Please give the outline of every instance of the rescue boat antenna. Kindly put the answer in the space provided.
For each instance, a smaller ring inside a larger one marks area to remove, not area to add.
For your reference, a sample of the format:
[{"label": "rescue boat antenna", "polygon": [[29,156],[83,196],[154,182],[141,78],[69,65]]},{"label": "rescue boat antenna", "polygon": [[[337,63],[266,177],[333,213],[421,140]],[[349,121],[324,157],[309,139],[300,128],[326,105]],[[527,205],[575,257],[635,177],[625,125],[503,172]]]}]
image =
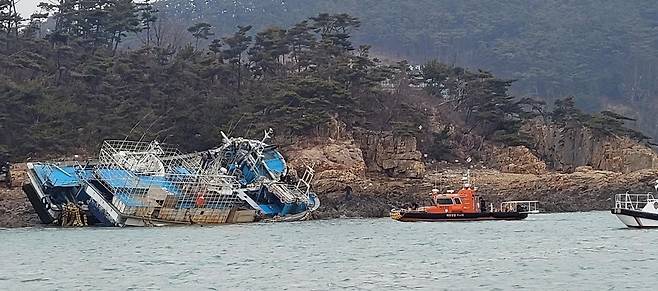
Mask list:
[{"label": "rescue boat antenna", "polygon": [[470,169],[467,169],[466,174],[462,179],[464,182],[464,186],[470,186]]},{"label": "rescue boat antenna", "polygon": [[471,157],[469,157],[466,159],[467,167],[466,175],[463,179],[465,183],[464,186],[470,187],[471,186],[470,181],[470,162],[472,161]]}]

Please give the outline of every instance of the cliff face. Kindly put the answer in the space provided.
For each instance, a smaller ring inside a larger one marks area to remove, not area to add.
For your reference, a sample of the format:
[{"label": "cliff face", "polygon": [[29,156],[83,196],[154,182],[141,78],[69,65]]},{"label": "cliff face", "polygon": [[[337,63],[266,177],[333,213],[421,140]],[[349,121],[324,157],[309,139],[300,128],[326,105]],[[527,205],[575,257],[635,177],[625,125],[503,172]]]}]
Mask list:
[{"label": "cliff face", "polygon": [[366,165],[364,161],[361,149],[350,140],[337,141],[330,139],[326,139],[328,140],[305,144],[299,144],[285,149],[287,160],[296,170],[302,170],[303,166],[312,166],[317,173],[329,171],[339,171],[343,174],[361,178],[366,173]]},{"label": "cliff face", "polygon": [[421,178],[425,175],[425,166],[422,160],[422,154],[417,148],[417,142],[415,137],[411,136],[398,136],[388,132],[359,131],[354,134],[355,143],[358,143],[363,152],[363,156],[369,171],[385,174],[390,177]]},{"label": "cliff face", "polygon": [[[403,190],[418,183],[418,179],[425,176],[426,170],[414,137],[398,137],[389,132],[358,131],[339,136],[335,134],[296,144],[282,150],[289,164],[299,175],[305,165],[312,166],[316,172],[312,190],[320,195],[321,207],[315,216],[321,218],[346,216],[377,217],[387,215],[389,210],[397,205],[399,201],[413,202],[415,198],[409,193],[421,193],[417,190]],[[334,129],[330,132],[338,132]]]},{"label": "cliff face", "polygon": [[490,145],[485,148],[485,155],[487,159],[487,164],[492,167],[506,173],[529,174],[541,174],[547,172],[547,167],[546,163],[534,154],[525,146],[503,147]]},{"label": "cliff face", "polygon": [[612,136],[597,136],[590,129],[583,127],[562,128],[540,122],[532,122],[525,125],[522,130],[529,133],[534,139],[533,148],[552,169],[563,171],[572,171],[579,166],[590,166],[599,170],[627,173],[643,169],[658,169],[658,155],[652,149],[626,137]]}]

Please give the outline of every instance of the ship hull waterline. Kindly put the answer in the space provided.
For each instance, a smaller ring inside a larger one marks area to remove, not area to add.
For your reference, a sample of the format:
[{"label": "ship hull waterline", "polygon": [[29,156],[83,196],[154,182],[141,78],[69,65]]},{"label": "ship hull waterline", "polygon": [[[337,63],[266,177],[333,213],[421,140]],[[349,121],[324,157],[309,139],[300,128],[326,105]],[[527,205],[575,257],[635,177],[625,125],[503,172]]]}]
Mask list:
[{"label": "ship hull waterline", "polygon": [[420,211],[394,211],[391,212],[391,218],[398,221],[405,222],[437,222],[460,221],[480,221],[503,220],[521,220],[528,217],[528,213],[512,212],[497,212],[475,213],[431,213]]},{"label": "ship hull waterline", "polygon": [[658,228],[658,214],[641,211],[626,209],[619,208],[617,209],[612,209],[611,213],[616,215],[621,222],[628,227],[633,228]]}]

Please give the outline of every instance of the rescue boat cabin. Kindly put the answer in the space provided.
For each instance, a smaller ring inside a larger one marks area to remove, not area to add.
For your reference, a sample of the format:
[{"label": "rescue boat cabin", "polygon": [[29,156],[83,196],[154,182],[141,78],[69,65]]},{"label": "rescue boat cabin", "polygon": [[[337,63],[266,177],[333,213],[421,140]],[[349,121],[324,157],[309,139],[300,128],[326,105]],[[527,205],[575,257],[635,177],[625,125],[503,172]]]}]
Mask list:
[{"label": "rescue boat cabin", "polygon": [[518,220],[526,218],[529,213],[537,213],[537,201],[506,201],[501,204],[501,209],[503,205],[516,206],[514,210],[495,210],[491,204],[488,212],[486,202],[477,193],[477,188],[470,185],[470,172],[467,170],[466,176],[461,179],[464,181],[462,188],[455,193],[454,191],[447,191],[447,193],[441,193],[436,189],[432,190],[431,195],[432,205],[420,207],[415,209],[392,209],[390,215],[392,219],[405,222],[424,221],[464,221],[487,220]]},{"label": "rescue boat cabin", "polygon": [[448,193],[439,193],[439,189],[433,189],[431,194],[434,205],[423,207],[423,210],[429,213],[481,213],[480,197],[476,194],[477,188],[472,187],[468,182],[456,193],[453,191],[448,191]]}]

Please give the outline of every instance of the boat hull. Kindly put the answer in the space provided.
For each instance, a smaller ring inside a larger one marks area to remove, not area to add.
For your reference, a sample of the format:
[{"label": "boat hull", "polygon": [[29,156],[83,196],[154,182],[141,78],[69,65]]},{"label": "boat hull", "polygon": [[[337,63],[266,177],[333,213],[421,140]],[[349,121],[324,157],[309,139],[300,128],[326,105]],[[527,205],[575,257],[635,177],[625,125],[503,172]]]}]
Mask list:
[{"label": "boat hull", "polygon": [[497,212],[475,213],[430,213],[422,211],[408,210],[392,210],[390,215],[392,219],[404,222],[419,222],[423,221],[432,222],[459,221],[477,221],[500,220],[521,220],[527,218],[528,213],[512,212]]},{"label": "boat hull", "polygon": [[658,228],[658,214],[641,211],[619,208],[611,209],[611,213],[617,216],[620,221],[627,226],[633,228]]},{"label": "boat hull", "polygon": [[23,190],[38,216],[40,220],[43,224],[48,224],[53,223],[55,219],[46,206],[43,202],[42,197],[39,195],[34,187],[31,183],[27,183],[22,186],[22,190]]}]

